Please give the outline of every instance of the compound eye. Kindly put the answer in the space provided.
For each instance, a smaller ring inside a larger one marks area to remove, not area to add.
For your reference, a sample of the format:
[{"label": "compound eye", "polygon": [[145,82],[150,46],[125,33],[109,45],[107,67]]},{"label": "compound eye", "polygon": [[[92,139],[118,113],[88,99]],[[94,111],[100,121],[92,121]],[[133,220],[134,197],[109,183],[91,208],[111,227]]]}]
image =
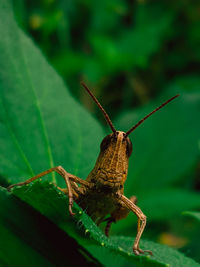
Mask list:
[{"label": "compound eye", "polygon": [[127,148],[126,152],[128,157],[130,157],[132,153],[132,143],[130,139],[129,138],[128,136],[126,140],[127,142]]},{"label": "compound eye", "polygon": [[107,135],[102,141],[100,147],[101,152],[106,150],[109,145],[111,142],[111,135]]}]

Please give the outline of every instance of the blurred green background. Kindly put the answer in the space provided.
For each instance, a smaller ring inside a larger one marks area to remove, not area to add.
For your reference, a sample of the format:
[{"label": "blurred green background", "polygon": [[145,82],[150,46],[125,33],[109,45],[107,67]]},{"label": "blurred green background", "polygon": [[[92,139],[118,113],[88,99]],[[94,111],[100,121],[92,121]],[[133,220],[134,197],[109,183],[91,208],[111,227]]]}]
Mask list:
[{"label": "blurred green background", "polygon": [[[95,94],[103,103],[112,118],[120,114],[122,109],[143,105],[162,92],[172,80],[179,77],[199,74],[200,46],[200,39],[199,30],[200,26],[199,13],[200,6],[198,1],[190,0],[173,1],[117,0],[102,1],[88,0],[48,0],[32,1],[14,0],[16,15],[20,26],[31,35],[47,57],[49,61],[60,74],[66,82],[73,94],[84,103],[84,92],[79,87],[79,81],[84,80],[93,90]],[[93,103],[87,99],[87,105],[96,110]]]},{"label": "blurred green background", "polygon": [[[73,96],[96,116],[101,123],[105,124],[102,114],[80,86],[79,81],[84,80],[92,90],[107,111],[117,127],[125,131],[145,115],[169,97],[181,93],[180,97],[154,117],[148,121],[131,136],[133,141],[133,157],[130,161],[130,169],[125,191],[128,197],[134,194],[138,196],[138,205],[142,207],[149,219],[148,227],[144,234],[144,237],[179,249],[189,256],[200,262],[200,240],[199,222],[193,218],[181,216],[181,212],[189,210],[200,210],[200,127],[199,123],[200,111],[200,5],[199,1],[189,0],[178,1],[112,0],[43,0],[37,1],[13,0],[16,17],[19,25],[35,42],[40,48],[50,63],[63,78]],[[112,230],[113,234],[135,235],[134,216],[130,215],[127,219],[115,225]]]}]

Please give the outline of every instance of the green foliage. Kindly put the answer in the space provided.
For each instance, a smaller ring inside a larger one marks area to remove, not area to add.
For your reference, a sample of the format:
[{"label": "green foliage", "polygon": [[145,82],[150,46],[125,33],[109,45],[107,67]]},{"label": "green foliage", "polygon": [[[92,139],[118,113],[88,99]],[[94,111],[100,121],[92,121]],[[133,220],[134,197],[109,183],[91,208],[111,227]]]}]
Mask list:
[{"label": "green foliage", "polygon": [[187,211],[182,213],[184,214],[182,215],[190,216],[198,220],[199,222],[200,220],[200,212],[193,212]]},{"label": "green foliage", "polygon": [[[97,264],[97,261],[88,254],[86,250],[79,245],[71,238],[49,221],[27,205],[12,195],[7,192],[7,190],[1,187],[0,190],[0,231],[1,235],[0,244],[1,248],[0,253],[0,260],[1,266],[64,266],[64,262],[66,261],[66,247],[71,246],[72,250],[68,256],[67,261],[70,265],[75,264],[88,264],[90,261]],[[40,227],[37,226],[39,222]],[[48,205],[47,201],[45,205]],[[88,257],[83,256],[84,254]]]},{"label": "green foliage", "polygon": [[[199,235],[199,228],[186,238],[187,226],[180,215],[183,211],[195,209],[197,213],[189,212],[194,217],[199,218],[200,201],[197,165],[199,157],[199,140],[200,93],[199,88],[200,80],[195,74],[186,76],[178,65],[192,63],[194,58],[198,58],[195,39],[195,21],[188,23],[192,29],[188,39],[193,53],[191,57],[183,57],[177,46],[165,60],[163,68],[158,71],[161,65],[162,53],[166,48],[165,44],[176,37],[176,31],[172,24],[181,10],[177,5],[162,3],[134,3],[134,12],[125,1],[71,1],[68,5],[62,0],[55,2],[52,7],[49,1],[33,2],[38,8],[31,7],[27,16],[31,25],[24,24],[23,16],[27,7],[24,1],[14,1],[15,12],[18,22],[28,30],[38,31],[38,38],[45,53],[51,54],[50,59],[61,73],[66,75],[72,88],[76,88],[77,96],[77,80],[78,74],[106,89],[109,84],[116,84],[116,89],[121,86],[116,77],[125,81],[124,88],[133,87],[135,91],[130,95],[127,90],[113,98],[116,103],[126,106],[115,120],[116,127],[125,131],[162,102],[173,95],[180,93],[179,98],[149,119],[130,136],[133,142],[133,155],[130,159],[129,173],[125,188],[126,196],[137,195],[139,205],[147,216],[149,222],[143,237],[150,237],[154,242],[142,240],[141,247],[153,250],[154,257],[142,256],[136,258],[131,249],[136,229],[133,214],[113,226],[113,233],[126,234],[131,237],[115,236],[108,239],[89,217],[75,204],[76,216],[73,220],[69,217],[67,207],[67,198],[52,185],[45,181],[38,181],[26,187],[14,189],[15,197],[1,188],[0,195],[0,224],[1,238],[0,265],[58,266],[67,259],[70,264],[78,262],[96,265],[101,264],[108,266],[115,265],[124,266],[200,266],[176,250],[156,243],[159,235],[166,231],[190,240],[194,234]],[[59,75],[53,70],[33,43],[19,28],[15,21],[10,1],[0,0],[0,180],[2,185],[23,181],[37,173],[57,165],[62,165],[65,169],[81,178],[85,178],[94,165],[99,149],[99,144],[106,133],[99,123],[71,96]],[[154,85],[162,85],[159,96],[149,103],[133,110],[131,99],[135,97],[139,104],[149,99]],[[193,253],[188,253],[192,245],[188,242],[184,253],[199,261],[198,255],[200,247],[199,242],[195,242]],[[61,177],[52,174],[45,178],[60,185],[64,185]],[[165,75],[166,69],[180,75],[170,83]],[[49,41],[55,34],[59,49],[52,48]],[[71,249],[65,251],[59,244],[60,239],[66,247],[71,243]],[[112,89],[105,91],[109,98],[117,93]],[[74,38],[70,33],[78,31],[83,25],[81,33]],[[194,13],[194,9],[182,12],[185,16]],[[58,10],[57,2],[63,7],[62,11]],[[141,74],[148,80],[141,82]],[[33,23],[40,28],[33,30]],[[148,67],[151,67],[150,73],[146,72]],[[182,227],[172,227],[177,223]],[[182,64],[176,58],[182,58]],[[44,231],[46,225],[49,233]],[[97,94],[105,94],[99,90]],[[151,82],[147,79],[152,75]],[[154,83],[154,78],[160,76]]]},{"label": "green foliage", "polygon": [[[174,82],[164,93],[161,97],[152,104],[134,111],[125,111],[115,123],[119,129],[128,129],[141,118],[171,95],[174,95],[179,92],[181,96],[165,110],[164,109],[148,120],[141,128],[136,130],[132,135],[134,156],[130,158],[129,169],[129,176],[132,179],[127,179],[126,188],[127,195],[137,194],[139,200],[139,204],[150,220],[166,220],[178,215],[186,209],[195,208],[199,208],[200,204],[200,195],[187,189],[172,189],[174,183],[179,183],[185,179],[184,175],[190,172],[198,158],[199,153],[198,146],[200,127],[196,120],[195,114],[200,114],[200,94],[196,84],[200,84],[200,80],[194,77],[192,78],[183,78]],[[121,230],[125,227],[131,228],[133,216],[130,216],[126,221],[122,221],[115,227],[117,231]]]},{"label": "green foliage", "polygon": [[12,18],[12,14],[9,8],[5,7],[0,10],[1,19],[0,22],[1,35],[0,48],[2,52],[0,56],[1,71],[0,88],[0,115],[1,119],[0,123],[1,131],[1,165],[0,167],[1,175],[10,179],[14,182],[20,181],[25,177],[32,176],[33,174],[57,165],[64,165],[71,172],[82,177],[85,177],[94,164],[98,149],[98,144],[103,136],[103,132],[101,128],[81,106],[72,99],[61,79],[47,63],[39,51],[32,43],[18,28]]},{"label": "green foliage", "polygon": [[[37,181],[26,186],[13,189],[13,193],[21,199],[33,207],[52,221],[68,235],[76,240],[78,244],[79,244],[86,248],[92,255],[97,257],[98,260],[106,266],[110,266],[109,263],[113,262],[113,257],[117,252],[118,256],[116,262],[117,266],[124,266],[124,264],[134,264],[134,266],[166,266],[166,264],[170,264],[170,266],[175,266],[185,264],[184,266],[200,266],[192,260],[184,256],[180,253],[170,248],[147,241],[142,241],[141,246],[145,249],[151,248],[154,255],[153,257],[145,256],[138,257],[133,254],[132,249],[133,238],[115,236],[111,238],[107,238],[96,225],[76,204],[73,210],[77,213],[74,219],[68,216],[67,197],[52,185],[46,182]],[[5,202],[5,194],[9,200],[10,196],[2,189],[2,193]],[[82,227],[77,232],[77,225],[81,223]],[[98,252],[102,251],[102,245],[103,247],[103,254]],[[18,222],[16,218],[15,223]],[[7,208],[9,211],[10,207]],[[3,209],[5,212],[5,207]]]},{"label": "green foliage", "polygon": [[[13,1],[18,21],[34,38],[58,72],[65,78],[75,96],[81,95],[77,90],[77,81],[81,78],[89,81],[101,96],[105,98],[104,105],[113,115],[124,105],[131,107],[133,103],[142,104],[158,93],[177,75],[194,74],[198,75],[198,61],[200,57],[198,32],[199,26],[199,1],[178,1],[160,0],[140,1],[107,0],[67,1],[63,0],[53,1],[44,0],[40,1],[34,0],[27,1],[22,0]],[[123,96],[120,94],[123,89]]]},{"label": "green foliage", "polygon": [[[174,82],[172,86],[165,91],[160,98],[152,103],[152,104],[134,111],[126,111],[124,115],[122,114],[116,123],[119,129],[128,129],[131,125],[135,123],[146,114],[152,110],[170,96],[180,93],[180,97],[168,106],[153,116],[132,134],[134,149],[134,157],[130,158],[130,163],[129,172],[130,176],[135,178],[128,181],[128,188],[132,188],[135,184],[136,190],[145,192],[154,189],[163,188],[172,184],[181,179],[182,176],[190,170],[198,156],[198,145],[200,126],[197,122],[195,114],[200,114],[200,108],[199,104],[200,100],[200,92],[196,90],[196,85],[200,83],[200,79],[183,79]],[[187,84],[187,89],[180,85],[184,82]],[[148,175],[148,179],[144,178]]]}]

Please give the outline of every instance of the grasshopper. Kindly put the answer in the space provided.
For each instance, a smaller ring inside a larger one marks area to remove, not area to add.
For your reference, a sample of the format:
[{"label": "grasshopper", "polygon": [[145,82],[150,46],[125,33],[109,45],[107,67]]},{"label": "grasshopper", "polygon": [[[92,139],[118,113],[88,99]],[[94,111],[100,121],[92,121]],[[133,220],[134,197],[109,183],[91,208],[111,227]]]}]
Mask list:
[{"label": "grasshopper", "polygon": [[152,255],[151,250],[143,250],[139,247],[139,243],[146,224],[146,217],[141,210],[136,204],[137,198],[133,195],[129,200],[124,194],[124,184],[126,180],[128,171],[128,162],[132,152],[132,143],[128,136],[143,122],[154,113],[180,95],[176,95],[168,100],[147,115],[126,132],[116,130],[111,120],[106,112],[99,102],[86,85],[82,81],[82,85],[92,98],[102,112],[106,120],[112,131],[112,133],[106,136],[102,141],[100,145],[100,152],[94,167],[85,180],[67,172],[62,166],[51,168],[23,182],[11,185],[7,188],[10,192],[10,189],[16,186],[22,186],[30,183],[37,179],[46,175],[52,172],[57,172],[65,181],[67,188],[65,189],[59,187],[57,188],[69,196],[69,212],[71,216],[75,215],[72,210],[73,202],[74,201],[95,221],[97,225],[105,221],[107,222],[105,229],[106,236],[109,236],[110,227],[112,223],[127,217],[130,211],[134,212],[138,218],[137,232],[135,240],[133,244],[133,252],[137,255],[142,254],[146,252]]}]

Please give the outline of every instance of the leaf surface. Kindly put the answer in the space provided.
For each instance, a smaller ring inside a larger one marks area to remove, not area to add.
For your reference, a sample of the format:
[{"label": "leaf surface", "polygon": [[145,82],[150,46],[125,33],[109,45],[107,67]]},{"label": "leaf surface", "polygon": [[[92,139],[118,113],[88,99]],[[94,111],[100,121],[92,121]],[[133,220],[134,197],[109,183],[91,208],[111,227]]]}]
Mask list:
[{"label": "leaf surface", "polygon": [[[0,154],[0,174],[15,182],[22,180],[56,165],[63,165],[68,171],[85,178],[93,166],[99,149],[99,143],[103,136],[103,131],[99,125],[70,95],[62,80],[49,65],[40,52],[34,45],[17,26],[14,20],[9,1],[0,0],[0,29],[1,33],[0,48]],[[83,90],[78,83],[77,90]],[[52,178],[55,182],[55,175],[51,174]]]},{"label": "leaf surface", "polygon": [[[74,238],[79,244],[83,246],[102,263],[106,265],[111,261],[112,254],[107,251],[105,253],[105,248],[112,251],[113,255],[117,255],[122,257],[119,262],[121,262],[121,267],[126,262],[132,263],[136,266],[166,266],[166,264],[170,264],[170,266],[176,266],[185,262],[186,266],[199,266],[197,263],[173,249],[148,241],[141,241],[141,248],[153,250],[152,251],[154,255],[153,257],[146,255],[138,257],[132,253],[133,238],[116,236],[116,237],[107,238],[91,219],[87,214],[86,214],[75,204],[74,210],[76,214],[75,218],[71,218],[68,214],[68,198],[56,188],[53,184],[49,184],[48,182],[37,181],[25,186],[12,189],[14,194],[33,207],[52,221],[60,228],[66,232],[70,236]],[[104,254],[100,255],[100,251],[104,251]]]},{"label": "leaf surface", "polygon": [[[26,204],[7,192],[7,191],[0,186],[0,236],[1,234],[0,243],[0,262],[1,266],[65,266],[67,262],[69,265],[76,264],[87,264],[91,263],[91,265],[96,266],[100,265],[83,247],[79,246],[75,240],[71,238],[46,218],[41,215]],[[71,250],[66,257],[66,252],[69,248],[70,243]]]}]

